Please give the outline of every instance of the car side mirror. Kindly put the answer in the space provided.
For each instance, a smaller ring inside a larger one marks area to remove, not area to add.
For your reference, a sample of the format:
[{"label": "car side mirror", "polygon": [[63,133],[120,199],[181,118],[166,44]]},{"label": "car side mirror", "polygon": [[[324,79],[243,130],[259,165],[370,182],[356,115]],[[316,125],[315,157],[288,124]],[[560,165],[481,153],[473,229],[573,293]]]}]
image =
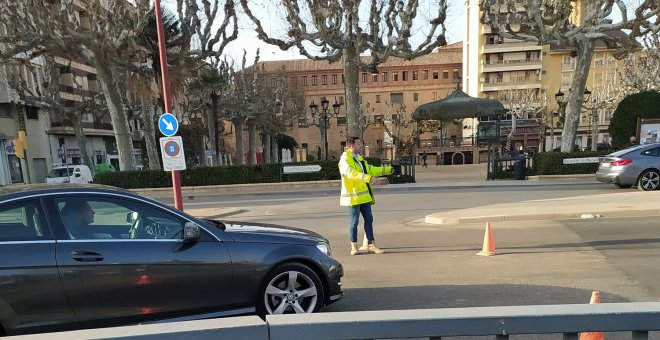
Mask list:
[{"label": "car side mirror", "polygon": [[192,222],[186,222],[184,226],[183,235],[183,240],[186,242],[197,241],[195,240],[199,239],[201,233],[199,225],[196,224]]}]

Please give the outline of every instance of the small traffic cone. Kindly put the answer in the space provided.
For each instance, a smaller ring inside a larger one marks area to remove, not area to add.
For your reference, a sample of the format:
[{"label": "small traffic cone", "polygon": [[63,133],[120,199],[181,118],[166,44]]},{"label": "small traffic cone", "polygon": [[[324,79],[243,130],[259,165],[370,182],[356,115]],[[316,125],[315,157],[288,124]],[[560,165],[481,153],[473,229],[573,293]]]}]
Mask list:
[{"label": "small traffic cone", "polygon": [[483,246],[481,251],[477,253],[477,255],[486,256],[491,256],[496,255],[495,245],[494,242],[491,229],[491,224],[487,222],[484,238]]},{"label": "small traffic cone", "polygon": [[[604,340],[604,333],[602,332],[583,332],[580,336],[579,340]],[[594,290],[592,293],[591,299],[590,300],[590,304],[600,304],[600,295],[598,290]]]},{"label": "small traffic cone", "polygon": [[143,275],[145,274],[141,275],[137,282],[138,285],[148,285],[152,283],[152,282],[151,278],[147,275]]}]

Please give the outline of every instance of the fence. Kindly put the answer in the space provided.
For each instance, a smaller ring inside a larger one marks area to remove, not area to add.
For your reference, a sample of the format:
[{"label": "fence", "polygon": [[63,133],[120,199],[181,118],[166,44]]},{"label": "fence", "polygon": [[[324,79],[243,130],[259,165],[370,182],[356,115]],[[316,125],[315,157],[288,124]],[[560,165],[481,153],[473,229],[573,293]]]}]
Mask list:
[{"label": "fence", "polygon": [[79,339],[123,339],[158,340],[181,339],[194,340],[217,339],[269,339],[273,340],[288,339],[354,339],[425,338],[435,339],[458,336],[493,336],[498,340],[508,339],[510,335],[535,334],[563,334],[563,339],[578,339],[580,332],[600,331],[605,332],[629,332],[631,340],[648,339],[650,331],[660,331],[660,302],[635,302],[626,303],[489,307],[385,311],[371,311],[268,316],[265,322],[255,316],[134,326],[34,335],[30,339],[66,340]]}]

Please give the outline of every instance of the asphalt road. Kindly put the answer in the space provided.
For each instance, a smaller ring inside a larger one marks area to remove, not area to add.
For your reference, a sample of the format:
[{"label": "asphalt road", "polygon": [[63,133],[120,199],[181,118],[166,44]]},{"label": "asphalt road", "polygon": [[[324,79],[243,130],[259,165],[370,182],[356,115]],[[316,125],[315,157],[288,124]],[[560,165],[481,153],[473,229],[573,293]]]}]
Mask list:
[{"label": "asphalt road", "polygon": [[337,193],[328,191],[279,194],[239,195],[208,197],[185,202],[186,206],[205,207],[235,207],[241,210],[223,219],[267,222],[305,228],[319,232],[330,240],[336,257],[344,264],[346,297],[325,310],[341,311],[516,305],[576,303],[588,303],[592,289],[600,289],[602,302],[657,301],[660,297],[660,271],[656,264],[660,258],[660,239],[657,235],[657,218],[517,222],[493,224],[493,232],[498,255],[491,257],[476,256],[482,245],[484,225],[440,226],[408,223],[434,212],[525,200],[620,192],[608,185],[586,184],[585,185],[502,188],[472,188],[385,192],[377,194],[374,210],[377,242],[388,254],[349,256],[346,208],[339,207]]}]

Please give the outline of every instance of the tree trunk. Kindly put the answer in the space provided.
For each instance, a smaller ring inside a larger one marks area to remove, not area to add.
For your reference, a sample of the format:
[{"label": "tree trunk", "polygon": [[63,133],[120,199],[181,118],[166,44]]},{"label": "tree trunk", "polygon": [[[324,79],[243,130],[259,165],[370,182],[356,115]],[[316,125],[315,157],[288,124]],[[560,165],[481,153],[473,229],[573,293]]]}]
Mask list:
[{"label": "tree trunk", "polygon": [[135,170],[135,162],[132,141],[128,122],[122,99],[112,72],[109,62],[102,58],[103,52],[99,51],[94,51],[95,56],[94,61],[94,67],[96,67],[98,83],[100,84],[106,100],[115,136],[119,156],[120,170]]},{"label": "tree trunk", "polygon": [[142,104],[142,121],[143,125],[142,129],[143,131],[149,165],[150,170],[161,170],[161,160],[158,151],[159,146],[156,141],[155,134],[155,127],[154,118],[156,111],[156,107],[152,105],[146,105]]},{"label": "tree trunk", "polygon": [[241,118],[238,118],[232,121],[234,125],[235,129],[235,139],[236,137],[235,143],[236,149],[235,151],[236,165],[241,165],[245,164],[243,146],[243,139],[242,135],[243,129],[243,123]]},{"label": "tree trunk", "polygon": [[271,151],[270,153],[271,148],[271,144],[272,138],[270,132],[268,132],[264,134],[263,147],[264,153],[263,151],[264,161],[267,164],[271,164]]},{"label": "tree trunk", "polygon": [[218,117],[218,104],[219,96],[215,93],[210,94],[211,102],[211,106],[210,110],[207,115],[208,129],[208,136],[210,143],[210,149],[213,151],[212,164],[214,166],[220,165],[218,161],[219,157],[217,146],[217,139]]},{"label": "tree trunk", "polygon": [[92,173],[94,172],[93,162],[90,157],[87,148],[87,144],[86,137],[82,123],[82,118],[80,114],[72,114],[68,115],[72,122],[74,131],[75,138],[79,146],[81,158],[84,165],[88,166]]},{"label": "tree trunk", "polygon": [[343,50],[342,67],[343,67],[345,95],[346,99],[347,125],[347,136],[349,137],[362,135],[362,130],[360,124],[360,105],[359,82],[359,68],[360,62],[359,55],[354,47],[348,47]]},{"label": "tree trunk", "polygon": [[[326,138],[327,129],[325,125],[326,124],[326,120],[322,117],[320,117],[319,120],[318,125],[320,132],[321,158],[318,160],[323,160],[327,159],[327,151],[325,142]],[[360,135],[355,135],[358,136]]]},{"label": "tree trunk", "polygon": [[254,120],[250,119],[248,122],[248,129],[249,159],[249,163],[253,165],[257,164],[256,151],[256,146],[257,130],[256,123]]},{"label": "tree trunk", "polygon": [[277,138],[274,136],[270,138],[272,138],[271,147],[271,159],[272,163],[276,163],[280,162],[279,155],[279,149],[277,141]]},{"label": "tree trunk", "polygon": [[568,101],[566,108],[564,126],[562,134],[561,152],[572,152],[574,147],[583,101],[583,94],[585,90],[588,75],[594,50],[594,42],[589,40],[581,40],[577,47],[576,68]]}]

